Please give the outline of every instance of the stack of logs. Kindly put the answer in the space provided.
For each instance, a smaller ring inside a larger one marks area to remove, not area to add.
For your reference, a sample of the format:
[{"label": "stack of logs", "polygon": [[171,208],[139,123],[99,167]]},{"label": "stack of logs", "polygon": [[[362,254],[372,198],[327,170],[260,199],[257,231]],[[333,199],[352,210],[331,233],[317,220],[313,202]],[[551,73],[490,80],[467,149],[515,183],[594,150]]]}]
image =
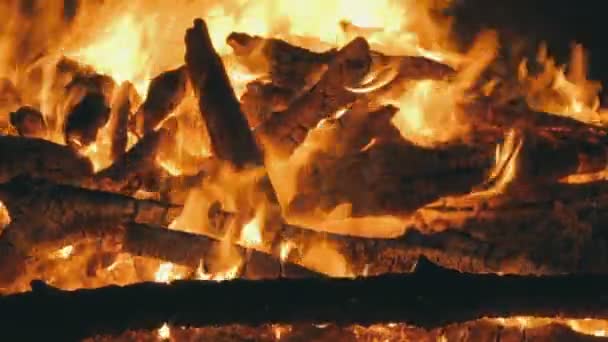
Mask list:
[{"label": "stack of logs", "polygon": [[[28,263],[60,247],[86,239],[117,238],[123,252],[162,259],[177,264],[197,267],[220,242],[214,237],[166,229],[182,210],[182,195],[226,164],[237,170],[265,165],[265,153],[284,158],[290,156],[320,122],[331,128],[334,145],[317,150],[298,178],[298,192],[285,209],[288,213],[305,214],[318,207],[329,210],[342,203],[352,203],[352,216],[392,215],[413,217],[404,235],[390,238],[369,238],[332,234],[290,225],[277,216],[268,226],[263,245],[252,252],[236,246],[240,253],[253,260],[264,254],[267,262],[303,272],[301,256],[321,240],[344,255],[354,274],[380,274],[390,272],[409,272],[422,255],[443,266],[469,272],[497,272],[522,274],[603,273],[608,270],[608,238],[604,180],[576,185],[559,182],[566,175],[604,171],[608,159],[606,129],[559,116],[501,102],[485,95],[461,105],[470,127],[468,137],[432,149],[405,140],[390,122],[398,108],[374,104],[376,99],[408,88],[414,81],[428,79],[449,81],[458,73],[453,68],[422,57],[388,56],[371,50],[365,38],[356,38],[340,49],[316,53],[282,41],[234,33],[227,38],[239,62],[264,78],[250,83],[239,102],[221,59],[212,45],[206,23],[198,18],[186,33],[185,65],[155,77],[143,102],[129,82],[119,85],[108,77],[66,59],[57,64],[57,89],[67,100],[65,122],[48,117],[35,108],[23,106],[8,117],[14,134],[0,137],[0,199],[7,207],[11,220],[0,236],[0,282],[7,287],[25,275]],[[212,158],[198,160],[198,171],[184,176],[172,176],[155,162],[165,146],[173,146],[176,133],[168,118],[193,89],[211,142]],[[517,176],[508,189],[488,197],[467,195],[483,186],[493,165],[496,146],[509,131],[524,143],[516,158]],[[92,145],[103,126],[110,130],[112,165],[97,172],[80,151]],[[370,72],[397,64],[396,77],[366,93],[354,92]],[[217,230],[242,215],[213,206],[208,213]],[[48,134],[61,126],[66,146],[50,142]],[[159,194],[155,200],[133,197],[139,189]],[[128,131],[141,138],[126,152]],[[288,240],[296,247],[287,255],[282,255],[280,246]],[[346,107],[346,112],[336,119],[331,115]],[[9,85],[0,85],[13,91],[18,100],[18,91]]]}]

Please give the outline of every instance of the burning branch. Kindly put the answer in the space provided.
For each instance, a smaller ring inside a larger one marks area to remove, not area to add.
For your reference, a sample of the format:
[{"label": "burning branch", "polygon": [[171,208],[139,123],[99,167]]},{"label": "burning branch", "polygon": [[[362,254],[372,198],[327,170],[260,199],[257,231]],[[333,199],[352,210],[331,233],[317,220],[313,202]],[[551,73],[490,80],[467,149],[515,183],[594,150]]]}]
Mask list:
[{"label": "burning branch", "polygon": [[220,159],[228,162],[238,169],[250,164],[255,165],[262,165],[262,157],[246,119],[240,108],[238,100],[231,85],[222,61],[212,45],[206,23],[201,19],[194,20],[194,26],[187,31],[185,39],[186,45],[186,53],[185,58],[190,80],[198,97],[200,110],[208,129],[214,154]]}]

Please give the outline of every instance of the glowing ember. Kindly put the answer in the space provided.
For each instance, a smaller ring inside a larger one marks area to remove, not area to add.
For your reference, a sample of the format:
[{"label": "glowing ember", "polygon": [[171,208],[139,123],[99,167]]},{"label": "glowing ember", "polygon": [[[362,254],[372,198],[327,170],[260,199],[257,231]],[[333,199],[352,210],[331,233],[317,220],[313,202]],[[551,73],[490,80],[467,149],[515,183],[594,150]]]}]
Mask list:
[{"label": "glowing ember", "polygon": [[74,250],[74,249],[73,245],[68,245],[60,249],[53,253],[53,255],[55,258],[64,259],[68,259],[72,254]]},{"label": "glowing ember", "polygon": [[174,280],[182,279],[183,275],[179,271],[173,263],[168,262],[164,262],[159,265],[154,277],[156,282],[169,283]]},{"label": "glowing ember", "polygon": [[164,340],[169,340],[171,337],[171,330],[167,323],[164,323],[161,328],[159,328],[157,332],[158,336],[159,339]]}]

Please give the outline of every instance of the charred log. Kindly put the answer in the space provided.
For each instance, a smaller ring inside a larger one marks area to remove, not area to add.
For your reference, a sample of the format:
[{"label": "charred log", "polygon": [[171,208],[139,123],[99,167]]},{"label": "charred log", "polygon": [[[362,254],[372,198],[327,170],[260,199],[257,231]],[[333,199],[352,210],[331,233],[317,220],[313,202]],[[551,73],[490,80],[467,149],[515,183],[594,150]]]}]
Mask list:
[{"label": "charred log", "polygon": [[[27,339],[37,336],[65,340],[74,340],[99,334],[119,333],[129,329],[156,329],[166,322],[179,326],[202,327],[235,324],[256,325],[272,323],[303,324],[322,324],[328,322],[344,325],[400,322],[423,328],[435,328],[487,317],[532,316],[586,318],[608,318],[605,289],[603,285],[608,279],[604,276],[576,276],[530,277],[483,275],[467,275],[427,265],[419,265],[413,274],[351,279],[313,279],[252,281],[236,280],[217,283],[207,282],[177,281],[171,284],[144,283],[121,287],[113,286],[92,290],[63,291],[35,282],[32,292],[0,298],[2,331],[9,336],[18,336]],[[214,308],[240,308],[237,310],[201,310],[200,302]],[[61,307],[63,315],[56,315],[56,309]],[[450,284],[450,291],[446,291],[446,284]],[[34,326],[38,329],[23,329]]]},{"label": "charred log", "polygon": [[317,125],[319,121],[356,100],[357,95],[344,88],[348,86],[353,86],[357,83],[368,73],[371,61],[368,43],[362,38],[357,38],[341,49],[334,60],[330,64],[319,82],[309,91],[294,101],[284,112],[275,114],[267,121],[256,129],[256,133],[263,143],[269,144],[274,151],[283,156],[289,156],[304,139],[309,130]]},{"label": "charred log", "polygon": [[87,158],[83,157],[68,147],[40,139],[9,136],[0,136],[0,155],[2,155],[2,160],[0,163],[0,182],[6,182],[15,177],[21,175],[28,175],[33,177],[49,179],[59,182],[71,182],[78,183],[93,173],[93,168],[91,163]]},{"label": "charred log", "polygon": [[108,122],[110,115],[110,109],[106,101],[106,96],[100,93],[92,92],[85,95],[80,102],[71,109],[67,116],[64,131],[64,137],[67,144],[75,148],[79,148],[84,146],[88,146],[96,140],[98,131]]},{"label": "charred log", "polygon": [[36,255],[56,249],[89,236],[97,236],[115,233],[116,228],[124,223],[135,222],[157,224],[167,224],[174,219],[181,210],[178,206],[151,200],[139,200],[122,195],[56,184],[42,180],[34,180],[24,177],[20,177],[0,186],[0,199],[6,206],[12,220],[0,236],[1,253],[0,264],[3,270],[0,283],[6,284],[15,280],[15,276],[21,275],[28,255]]},{"label": "charred log", "polygon": [[227,42],[232,48],[239,61],[255,74],[263,73],[270,76],[271,82],[276,86],[294,91],[298,91],[307,86],[314,84],[314,75],[323,69],[325,65],[331,62],[338,52],[334,49],[318,53],[290,44],[280,39],[265,38],[234,32],[227,37]]},{"label": "charred log", "polygon": [[160,172],[160,168],[157,162],[157,156],[162,145],[170,141],[169,133],[166,130],[162,129],[147,134],[110,166],[107,168],[98,172],[95,176],[96,184],[102,188],[119,192],[132,193],[138,189],[148,181],[154,178]]},{"label": "charred log", "polygon": [[228,162],[237,168],[241,168],[248,164],[261,165],[262,157],[246,119],[240,108],[240,105],[233,90],[221,59],[213,47],[206,23],[201,19],[196,19],[193,27],[187,31],[185,39],[186,43],[186,53],[185,58],[191,83],[198,97],[200,110],[209,132],[213,152],[220,159]]},{"label": "charred log", "polygon": [[248,83],[245,93],[241,97],[241,107],[251,127],[255,127],[270,118],[272,113],[285,110],[298,94],[297,92],[284,88],[279,87],[271,83],[265,83],[258,81]]},{"label": "charred log", "polygon": [[112,111],[110,117],[109,130],[109,134],[111,138],[111,157],[114,161],[124,154],[127,148],[128,140],[128,123],[134,107],[139,105],[139,97],[133,85],[127,81],[120,86],[112,104]]},{"label": "charred log", "polygon": [[188,83],[188,75],[185,65],[176,69],[164,72],[152,79],[145,100],[135,116],[135,121],[136,131],[141,135],[156,129],[159,124],[170,114],[175,110],[185,97]]},{"label": "charred log", "polygon": [[23,106],[16,111],[10,113],[10,124],[15,127],[20,136],[32,138],[39,138],[43,139],[48,135],[46,123],[41,112],[33,107]]}]

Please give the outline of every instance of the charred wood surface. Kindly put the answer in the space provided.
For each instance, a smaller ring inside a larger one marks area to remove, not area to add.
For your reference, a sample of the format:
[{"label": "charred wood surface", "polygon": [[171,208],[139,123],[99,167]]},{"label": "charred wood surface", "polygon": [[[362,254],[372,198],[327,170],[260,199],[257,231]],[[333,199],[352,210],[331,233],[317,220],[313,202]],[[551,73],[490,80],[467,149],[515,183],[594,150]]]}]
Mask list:
[{"label": "charred wood surface", "polygon": [[16,112],[11,112],[9,116],[11,125],[15,127],[20,136],[32,138],[39,138],[43,139],[48,135],[46,123],[41,112],[32,107],[25,106],[20,108]]},{"label": "charred wood surface", "polygon": [[294,101],[285,111],[275,114],[256,129],[256,133],[263,143],[268,143],[275,152],[283,156],[289,156],[301,143],[305,138],[309,130],[314,127],[324,118],[356,100],[357,95],[344,88],[354,86],[368,73],[371,62],[370,52],[368,43],[362,38],[356,38],[339,51],[317,84],[307,92]]},{"label": "charred wood surface", "polygon": [[113,100],[109,126],[109,133],[111,140],[110,156],[114,161],[124,154],[127,148],[128,140],[128,123],[134,107],[139,105],[140,100],[136,90],[130,82],[126,81],[119,88]]},{"label": "charred wood surface", "polygon": [[75,148],[79,148],[84,146],[88,146],[96,140],[98,132],[108,121],[110,116],[110,109],[104,94],[98,93],[88,93],[73,107],[67,115],[64,131],[64,137],[67,144]]},{"label": "charred wood surface", "polygon": [[[144,283],[121,287],[113,286],[91,290],[63,291],[34,282],[32,292],[8,296],[0,298],[0,326],[5,334],[30,339],[41,336],[64,340],[71,340],[100,334],[117,333],[127,330],[159,328],[165,322],[180,326],[196,326],[201,327],[234,324],[257,325],[269,323],[307,324],[332,322],[339,325],[386,323],[400,322],[423,328],[435,328],[487,317],[531,316],[584,318],[589,317],[608,319],[605,284],[608,279],[604,276],[584,276],[529,277],[462,274],[422,263],[413,274],[351,279],[313,279],[253,281],[239,280],[220,282],[177,281],[171,284]],[[56,314],[59,307],[62,314]]]},{"label": "charred wood surface", "polygon": [[32,177],[43,178],[55,181],[62,182],[78,183],[83,179],[90,176],[93,172],[93,166],[89,160],[71,149],[65,146],[41,139],[9,136],[0,136],[0,154],[2,157],[0,164],[0,183],[4,183],[17,176],[22,175],[27,175]]},{"label": "charred wood surface", "polygon": [[146,99],[138,110],[135,116],[135,123],[136,129],[139,134],[145,134],[153,130],[170,114],[175,110],[185,97],[187,92],[188,75],[185,65],[176,69],[164,72],[157,76],[151,81]]},{"label": "charred wood surface", "polygon": [[95,185],[103,189],[111,190],[117,192],[132,193],[143,186],[148,181],[153,180],[154,182],[160,168],[156,160],[158,154],[163,143],[166,144],[170,143],[169,132],[163,129],[149,133],[136,143],[130,150],[123,154],[111,165],[95,174]]},{"label": "charred wood surface", "polygon": [[245,116],[241,110],[240,105],[232,87],[221,58],[213,47],[206,23],[201,19],[196,19],[193,26],[187,31],[185,39],[186,45],[186,53],[185,58],[189,77],[199,101],[199,107],[204,120],[207,126],[214,154],[220,159],[228,162],[237,168],[241,168],[248,164],[261,165],[262,157]]},{"label": "charred wood surface", "polygon": [[23,274],[23,267],[29,255],[41,255],[69,244],[90,237],[114,234],[116,229],[122,224],[133,222],[156,224],[168,224],[181,211],[181,207],[152,200],[138,200],[130,197],[112,193],[91,190],[65,185],[61,185],[42,180],[32,180],[25,177],[20,177],[0,186],[0,199],[7,207],[11,220],[0,236],[0,263],[2,271],[0,279],[2,285],[10,283]]}]

